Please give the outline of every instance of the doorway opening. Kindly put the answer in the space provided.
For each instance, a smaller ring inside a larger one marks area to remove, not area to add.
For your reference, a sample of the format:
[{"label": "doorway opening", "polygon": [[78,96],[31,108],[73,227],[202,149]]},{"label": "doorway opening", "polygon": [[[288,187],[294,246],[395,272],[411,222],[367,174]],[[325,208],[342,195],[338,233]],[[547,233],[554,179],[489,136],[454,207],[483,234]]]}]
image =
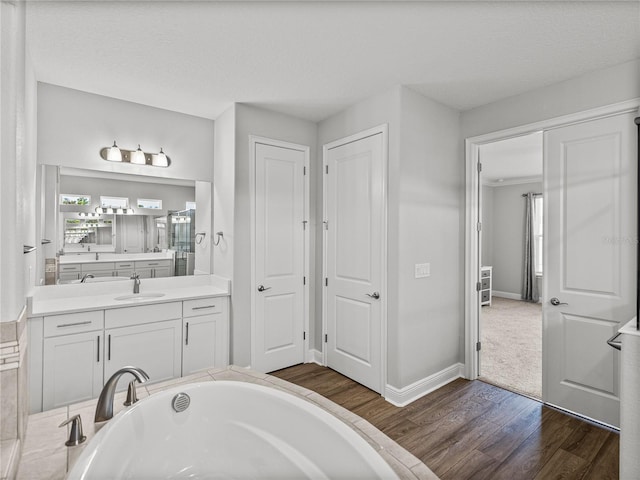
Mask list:
[{"label": "doorway opening", "polygon": [[541,131],[486,144],[479,146],[479,158],[482,166],[478,177],[480,233],[480,305],[478,317],[479,347],[478,378],[506,389],[542,400],[542,318],[543,234],[543,136]]}]

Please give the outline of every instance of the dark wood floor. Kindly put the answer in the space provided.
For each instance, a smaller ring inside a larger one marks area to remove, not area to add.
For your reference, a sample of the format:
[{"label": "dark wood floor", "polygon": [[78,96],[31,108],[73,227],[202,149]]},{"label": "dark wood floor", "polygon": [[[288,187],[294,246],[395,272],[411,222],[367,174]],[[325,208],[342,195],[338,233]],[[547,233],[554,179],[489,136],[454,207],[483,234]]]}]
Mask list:
[{"label": "dark wood floor", "polygon": [[458,480],[505,479],[514,480],[537,479],[577,479],[602,480],[618,478],[619,438],[618,434],[566,415],[533,400],[479,381],[456,380],[402,408],[395,407],[374,392],[330,369],[313,364],[304,364],[273,372],[272,375],[315,391],[364,418],[419,458],[441,478]]}]

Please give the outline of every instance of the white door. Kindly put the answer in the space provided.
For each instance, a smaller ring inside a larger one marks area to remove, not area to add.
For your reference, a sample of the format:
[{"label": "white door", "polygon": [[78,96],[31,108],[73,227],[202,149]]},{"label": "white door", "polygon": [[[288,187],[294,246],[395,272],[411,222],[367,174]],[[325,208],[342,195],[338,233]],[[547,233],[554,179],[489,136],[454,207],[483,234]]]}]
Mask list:
[{"label": "white door", "polygon": [[255,143],[255,324],[252,366],[259,371],[268,372],[304,362],[304,297],[306,280],[305,275],[305,193],[306,151],[261,143]]},{"label": "white door", "polygon": [[328,366],[377,392],[382,393],[382,333],[384,249],[385,226],[384,203],[385,133],[380,132],[348,143],[338,142],[325,146],[325,174],[326,276],[325,280],[326,302],[326,334],[325,338]]},{"label": "white door", "polygon": [[635,208],[636,149],[633,115],[624,114],[559,128],[545,132],[545,242],[546,246],[544,302],[543,396],[546,402],[613,426],[619,426],[619,354],[605,342],[619,329],[619,325],[635,316],[636,229]]},{"label": "white door", "polygon": [[143,216],[137,215],[119,215],[117,216],[121,223],[117,226],[121,228],[122,236],[122,249],[123,253],[144,253],[144,220]]}]

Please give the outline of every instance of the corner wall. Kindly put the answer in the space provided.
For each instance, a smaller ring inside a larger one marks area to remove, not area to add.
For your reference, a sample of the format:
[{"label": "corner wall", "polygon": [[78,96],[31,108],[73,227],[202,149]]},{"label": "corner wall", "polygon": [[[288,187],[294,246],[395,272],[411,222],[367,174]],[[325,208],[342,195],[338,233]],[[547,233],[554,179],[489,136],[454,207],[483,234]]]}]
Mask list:
[{"label": "corner wall", "polygon": [[25,433],[28,410],[26,304],[26,299],[35,271],[35,253],[23,254],[23,245],[41,247],[36,235],[35,213],[36,167],[35,150],[36,120],[34,110],[36,95],[35,75],[25,47],[26,2],[2,2],[0,5],[0,222],[3,226],[0,231],[0,351],[0,478],[14,478],[17,468]]},{"label": "corner wall", "polygon": [[[463,329],[463,236],[461,230],[461,215],[464,210],[463,193],[464,170],[459,127],[459,112],[431,100],[406,87],[396,87],[388,91],[368,99],[322,122],[319,127],[319,147],[329,142],[384,123],[389,124],[388,215],[387,384],[399,392],[416,382],[420,382],[460,362],[462,357],[461,336]],[[431,277],[414,279],[415,263],[431,263]],[[318,201],[318,216],[322,214],[321,189]]]},{"label": "corner wall", "polygon": [[[250,183],[250,152],[249,136],[253,135],[310,146],[310,216],[309,220],[311,258],[315,257],[315,245],[314,238],[317,227],[315,197],[315,179],[318,174],[316,151],[317,147],[317,127],[315,123],[282,114],[243,104],[235,104],[235,181],[233,233],[233,275],[232,298],[233,307],[232,330],[232,363],[242,366],[249,366],[251,361],[251,235],[250,212],[250,191],[253,187]],[[314,293],[316,276],[313,262],[311,262],[310,282],[309,291]],[[310,326],[314,325],[315,298],[310,294]],[[313,330],[310,334],[310,343],[312,347],[316,341]]]}]

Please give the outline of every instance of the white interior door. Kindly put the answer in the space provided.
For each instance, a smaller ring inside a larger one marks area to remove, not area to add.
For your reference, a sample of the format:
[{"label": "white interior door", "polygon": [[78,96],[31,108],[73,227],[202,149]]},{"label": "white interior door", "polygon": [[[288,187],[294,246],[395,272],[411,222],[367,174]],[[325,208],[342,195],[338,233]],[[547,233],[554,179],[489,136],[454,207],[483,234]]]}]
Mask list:
[{"label": "white interior door", "polygon": [[259,371],[268,372],[304,362],[304,340],[305,238],[305,173],[306,151],[261,143],[255,143],[255,311],[254,344],[252,366]]},{"label": "white interior door", "polygon": [[328,366],[377,392],[382,393],[382,336],[384,249],[385,226],[384,209],[384,194],[385,142],[384,133],[376,133],[366,137],[346,143],[336,142],[325,147],[325,206],[326,238],[325,242],[326,266],[325,290],[326,294],[326,333],[325,337]]},{"label": "white interior door", "polygon": [[635,155],[633,115],[624,114],[545,131],[545,238],[546,248],[544,302],[543,396],[546,402],[613,426],[619,426],[619,354],[605,343],[620,326],[635,315],[636,230],[635,209]]}]

